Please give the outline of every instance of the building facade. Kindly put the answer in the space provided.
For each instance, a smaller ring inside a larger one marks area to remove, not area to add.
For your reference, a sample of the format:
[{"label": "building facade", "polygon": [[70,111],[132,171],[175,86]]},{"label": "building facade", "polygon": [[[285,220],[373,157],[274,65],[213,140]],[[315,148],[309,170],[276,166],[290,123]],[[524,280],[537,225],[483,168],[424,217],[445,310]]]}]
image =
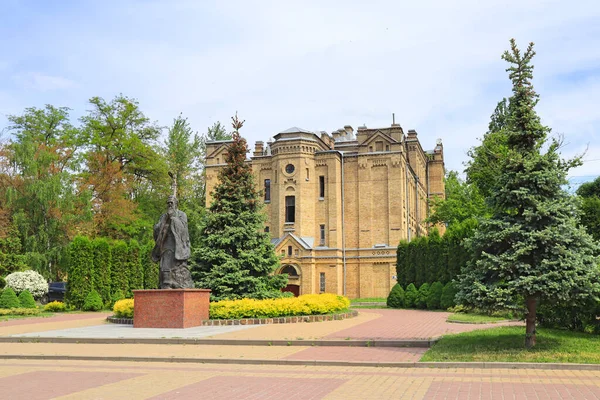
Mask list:
[{"label": "building facade", "polygon": [[[351,298],[386,297],[395,283],[396,248],[400,241],[427,234],[429,228],[425,221],[428,216],[428,198],[445,196],[443,146],[439,139],[433,151],[424,151],[414,130],[405,133],[398,123],[389,127],[373,129],[360,126],[355,133],[351,125],[330,134],[324,132],[316,133],[294,127],[280,133],[267,143],[257,142],[250,161],[256,184],[261,189],[267,218],[265,228],[270,234],[277,253],[281,255],[281,266],[276,273],[288,273],[289,283],[286,289],[296,295],[323,292],[342,294]],[[206,174],[207,184],[207,207],[211,202],[210,194],[218,181],[218,170],[223,167],[229,141],[207,142]]]}]

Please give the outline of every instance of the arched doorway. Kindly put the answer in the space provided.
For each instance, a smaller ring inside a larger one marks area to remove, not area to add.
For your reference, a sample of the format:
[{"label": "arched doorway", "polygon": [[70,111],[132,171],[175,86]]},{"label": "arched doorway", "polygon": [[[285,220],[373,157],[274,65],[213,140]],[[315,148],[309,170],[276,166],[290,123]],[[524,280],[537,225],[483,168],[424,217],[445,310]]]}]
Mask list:
[{"label": "arched doorway", "polygon": [[291,292],[297,298],[300,294],[300,276],[296,267],[288,264],[283,266],[279,272],[279,274],[288,274],[288,284],[286,287],[282,288],[282,292]]}]

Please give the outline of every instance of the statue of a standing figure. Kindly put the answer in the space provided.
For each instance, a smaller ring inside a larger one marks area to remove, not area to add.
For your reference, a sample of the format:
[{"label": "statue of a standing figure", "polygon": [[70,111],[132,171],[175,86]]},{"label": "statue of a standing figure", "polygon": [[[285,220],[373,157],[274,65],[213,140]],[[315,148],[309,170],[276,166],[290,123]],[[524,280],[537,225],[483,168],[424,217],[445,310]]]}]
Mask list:
[{"label": "statue of a standing figure", "polygon": [[159,289],[170,289],[193,288],[194,286],[187,264],[191,254],[188,228],[187,215],[177,208],[178,202],[176,196],[176,182],[173,181],[174,195],[169,196],[167,203],[167,213],[163,214],[154,228],[153,237],[154,235],[155,245],[152,252],[152,259],[156,262],[160,262]]}]

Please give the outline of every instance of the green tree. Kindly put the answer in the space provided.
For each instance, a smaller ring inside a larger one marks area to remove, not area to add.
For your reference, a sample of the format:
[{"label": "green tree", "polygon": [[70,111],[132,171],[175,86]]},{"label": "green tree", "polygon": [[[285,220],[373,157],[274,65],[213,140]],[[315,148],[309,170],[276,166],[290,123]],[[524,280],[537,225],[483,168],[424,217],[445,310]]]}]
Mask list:
[{"label": "green tree", "polygon": [[116,240],[113,244],[111,250],[112,257],[111,274],[111,300],[115,299],[114,294],[119,293],[123,299],[129,292],[129,285],[128,280],[129,276],[128,265],[128,248],[127,243],[121,240]]},{"label": "green tree", "polygon": [[227,164],[219,174],[219,184],[215,187],[212,203],[207,213],[200,244],[194,254],[195,263],[192,269],[193,277],[197,287],[211,289],[214,298],[267,297],[277,296],[286,283],[286,275],[271,275],[279,265],[279,259],[275,253],[268,234],[264,232],[264,215],[261,210],[262,206],[253,178],[251,167],[245,162],[248,149],[246,141],[240,136],[239,131],[243,124],[235,115],[233,119],[233,141],[229,147],[226,159]]},{"label": "green tree", "polygon": [[19,300],[12,288],[8,287],[3,290],[0,296],[0,309],[20,308],[20,304]]},{"label": "green tree", "polygon": [[154,262],[151,257],[151,253],[154,246],[154,241],[149,239],[142,247],[142,254],[141,258],[144,276],[144,289],[157,289],[159,284],[159,264]]},{"label": "green tree", "polygon": [[447,175],[445,181],[445,199],[433,199],[431,202],[433,213],[428,217],[428,222],[434,225],[444,223],[450,226],[457,223],[462,223],[465,219],[486,217],[489,213],[489,211],[484,198],[475,184],[468,183],[461,179],[456,171],[450,171]]},{"label": "green tree", "polygon": [[405,294],[405,306],[408,308],[415,308],[418,296],[418,291],[416,287],[413,283],[411,283],[406,287]]},{"label": "green tree", "polygon": [[23,290],[18,296],[19,303],[21,308],[35,308],[37,307],[34,299],[30,292],[27,290]]},{"label": "green tree", "polygon": [[80,178],[80,185],[92,191],[92,198],[97,235],[118,238],[143,237],[151,232],[153,220],[150,216],[159,215],[169,190],[165,159],[159,150],[157,140],[161,132],[160,127],[150,121],[140,109],[137,101],[121,95],[108,102],[96,96],[90,99],[91,110],[81,118],[82,128],[79,140],[85,144],[85,169]]},{"label": "green tree", "polygon": [[91,210],[89,206],[89,195],[85,190],[78,193],[74,190],[74,173],[78,167],[78,130],[69,123],[69,109],[64,107],[58,108],[47,104],[44,108],[27,108],[22,115],[8,115],[9,124],[8,131],[13,134],[13,140],[6,145],[0,153],[0,164],[9,166],[0,176],[0,193],[4,195],[2,211],[10,214],[10,219],[16,228],[25,254],[30,254],[27,258],[28,262],[33,261],[29,266],[47,277],[55,279],[64,273],[62,260],[63,250],[69,243],[69,238],[80,232],[86,232],[86,221],[91,220]]},{"label": "green tree", "polygon": [[580,186],[577,191],[577,195],[582,199],[579,207],[581,223],[589,234],[593,236],[596,241],[600,241],[600,177],[593,181],[585,183]]},{"label": "green tree", "polygon": [[441,298],[443,293],[444,286],[441,282],[437,281],[432,284],[430,288],[428,296],[426,300],[427,308],[431,310],[440,309]]},{"label": "green tree", "polygon": [[467,184],[473,185],[484,198],[490,197],[498,184],[498,178],[508,153],[508,148],[507,141],[508,137],[507,132],[509,108],[508,104],[505,98],[499,102],[491,118],[487,132],[483,137],[480,145],[472,148],[467,153],[470,159],[467,163],[465,171],[467,178]]},{"label": "green tree", "polygon": [[101,297],[104,304],[109,304],[111,299],[111,277],[112,261],[111,246],[109,242],[106,238],[97,238],[92,241],[93,251],[93,260],[91,272],[93,288],[98,292]]},{"label": "green tree", "polygon": [[455,297],[457,293],[456,283],[452,282],[448,282],[443,288],[442,295],[440,299],[440,305],[441,309],[445,310],[456,305],[455,301]]},{"label": "green tree", "polygon": [[424,283],[419,287],[417,296],[415,302],[415,307],[423,309],[427,308],[427,299],[429,296],[430,291],[430,287],[429,283]]},{"label": "green tree", "polygon": [[386,303],[387,307],[394,308],[403,308],[405,303],[405,294],[403,288],[399,284],[393,285],[393,287],[387,298]]},{"label": "green tree", "polygon": [[561,187],[567,183],[566,175],[569,169],[580,160],[562,161],[558,153],[559,143],[553,140],[542,153],[549,129],[542,125],[535,109],[538,99],[531,82],[533,66],[531,61],[535,53],[531,42],[525,53],[521,54],[513,38],[510,51],[503,53],[503,59],[511,64],[507,70],[513,85],[513,95],[510,99],[508,120],[506,125],[508,153],[498,177],[498,183],[488,199],[494,211],[490,220],[483,220],[471,241],[474,258],[460,277],[458,298],[461,302],[484,309],[515,308],[518,300],[524,301],[527,312],[526,321],[526,348],[532,348],[536,342],[536,310],[539,303],[581,303],[597,296],[600,278],[595,254],[598,250],[591,237],[577,226],[575,200]]},{"label": "green tree", "polygon": [[92,283],[90,273],[92,269],[94,257],[92,243],[89,238],[82,236],[76,236],[73,240],[69,247],[70,257],[70,262],[68,272],[68,281],[67,290],[65,298],[68,303],[73,305],[79,309],[83,306],[84,301],[87,295],[92,289]]},{"label": "green tree", "polygon": [[128,245],[127,266],[126,268],[128,272],[128,290],[127,295],[130,296],[134,295],[131,291],[144,288],[144,273],[141,258],[141,248],[138,242],[134,239],[130,240]]}]

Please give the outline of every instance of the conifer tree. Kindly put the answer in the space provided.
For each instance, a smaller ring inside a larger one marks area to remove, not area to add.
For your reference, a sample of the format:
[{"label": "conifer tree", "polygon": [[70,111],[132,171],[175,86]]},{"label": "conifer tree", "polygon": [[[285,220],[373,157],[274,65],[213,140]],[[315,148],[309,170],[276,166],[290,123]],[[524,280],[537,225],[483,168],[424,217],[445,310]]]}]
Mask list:
[{"label": "conifer tree", "polygon": [[599,274],[596,256],[598,249],[590,236],[577,226],[576,205],[573,198],[562,187],[567,183],[566,176],[569,169],[581,160],[563,161],[558,152],[561,143],[552,139],[546,151],[542,152],[549,129],[542,124],[535,110],[538,99],[531,82],[533,66],[531,60],[535,54],[532,42],[523,55],[512,38],[511,49],[501,57],[512,65],[507,69],[513,84],[513,94],[510,98],[506,130],[508,151],[495,187],[488,199],[494,211],[491,219],[482,221],[471,242],[474,258],[460,277],[458,299],[463,303],[486,309],[512,308],[524,300],[526,311],[526,348],[532,348],[536,342],[536,312],[538,304],[578,304],[598,295]]},{"label": "conifer tree", "polygon": [[248,149],[246,141],[240,136],[239,131],[243,124],[235,115],[233,119],[233,141],[229,147],[225,158],[227,165],[219,173],[219,183],[214,189],[211,206],[207,212],[199,247],[195,250],[192,275],[197,287],[211,289],[213,298],[218,299],[227,298],[231,299],[245,297],[260,298],[277,297],[281,295],[280,289],[286,284],[286,275],[271,275],[279,265],[279,260],[270,241],[269,234],[264,232],[264,215],[261,211],[262,205],[254,182],[250,164],[245,162]]}]

